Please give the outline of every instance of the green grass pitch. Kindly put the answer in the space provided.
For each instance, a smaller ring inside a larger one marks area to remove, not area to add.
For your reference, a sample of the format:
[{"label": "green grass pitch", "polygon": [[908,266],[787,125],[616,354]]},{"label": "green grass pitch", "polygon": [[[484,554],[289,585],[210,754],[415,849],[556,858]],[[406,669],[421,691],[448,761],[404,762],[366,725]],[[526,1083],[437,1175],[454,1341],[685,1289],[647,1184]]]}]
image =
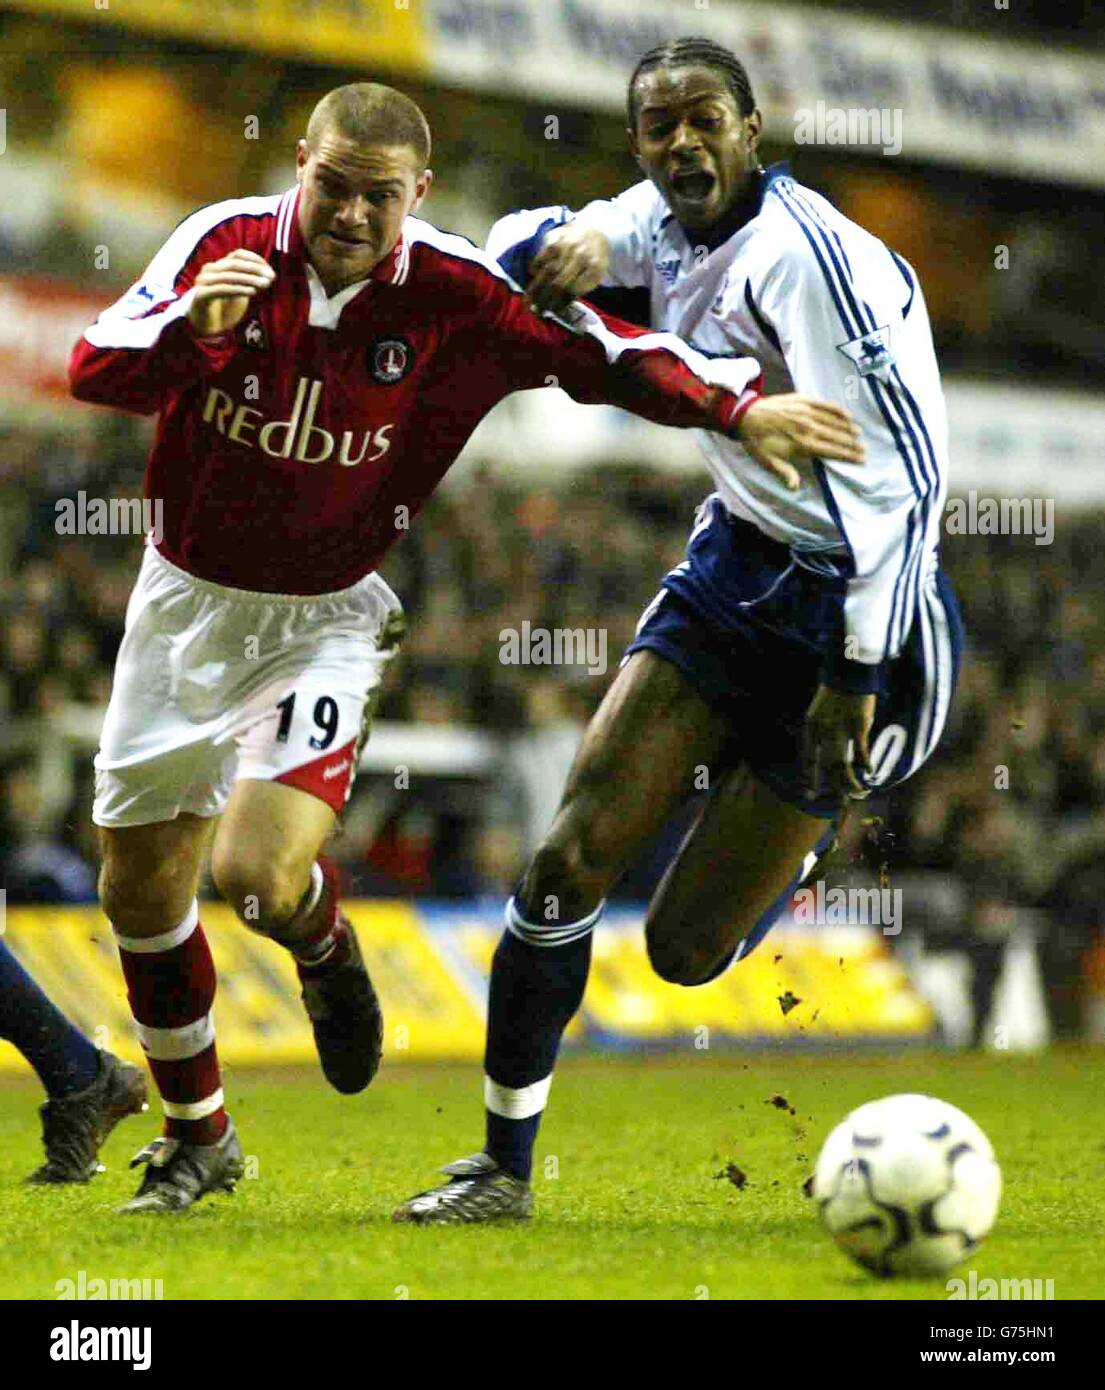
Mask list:
[{"label": "green grass pitch", "polygon": [[[473,1066],[388,1066],[364,1096],[340,1098],[313,1071],[231,1071],[225,1079],[229,1104],[255,1172],[232,1195],[206,1199],[184,1217],[122,1218],[112,1212],[137,1186],[126,1161],[159,1127],[154,1113],[124,1122],[105,1148],[106,1171],[85,1188],[28,1190],[19,1181],[39,1160],[35,1087],[31,1078],[0,1081],[0,1297],[53,1299],[61,1279],[161,1279],[165,1299],[327,1298],[882,1299],[946,1299],[943,1281],[877,1281],[854,1267],[831,1244],[802,1188],[823,1138],[848,1110],[865,1100],[904,1090],[928,1091],[964,1108],[991,1136],[1005,1175],[1005,1194],[996,1230],[979,1254],[955,1272],[995,1278],[1053,1278],[1056,1299],[1102,1297],[1105,1287],[1101,1252],[1105,1189],[1105,1098],[1100,1051],[1064,1048],[1039,1056],[900,1053],[895,1055],[685,1054],[679,1057],[582,1058],[561,1064],[537,1152],[535,1220],[527,1226],[422,1230],[390,1225],[391,1208],[433,1179],[435,1166],[478,1148],[482,1134],[479,1069]],[[732,1162],[748,1176],[742,1190],[719,1176]],[[783,1096],[796,1114],[771,1101]]]}]

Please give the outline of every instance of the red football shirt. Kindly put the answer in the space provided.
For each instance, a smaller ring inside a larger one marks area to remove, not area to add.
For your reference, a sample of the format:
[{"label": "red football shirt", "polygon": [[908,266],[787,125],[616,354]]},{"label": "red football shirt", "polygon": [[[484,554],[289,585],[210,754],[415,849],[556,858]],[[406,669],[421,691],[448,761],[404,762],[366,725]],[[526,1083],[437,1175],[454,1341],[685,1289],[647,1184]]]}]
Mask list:
[{"label": "red football shirt", "polygon": [[[280,195],[229,200],[201,209],[179,224],[138,282],[88,329],[70,356],[70,382],[76,398],[159,417],[145,477],[146,495],[163,501],[162,554],[186,571],[224,585],[266,592],[313,594],[344,589],[378,566],[390,545],[403,533],[485,414],[509,392],[557,383],[578,401],[613,403],[660,423],[735,433],[740,415],[758,393],[759,366],[751,359],[707,359],[671,335],[643,331],[577,304],[571,323],[533,313],[506,273],[468,241],[410,216],[395,248],[365,280],[328,297],[307,256],[298,224],[298,185]],[[215,339],[198,340],[186,319],[198,268],[239,248],[257,252],[275,268],[275,283],[255,297],[238,328]]]}]

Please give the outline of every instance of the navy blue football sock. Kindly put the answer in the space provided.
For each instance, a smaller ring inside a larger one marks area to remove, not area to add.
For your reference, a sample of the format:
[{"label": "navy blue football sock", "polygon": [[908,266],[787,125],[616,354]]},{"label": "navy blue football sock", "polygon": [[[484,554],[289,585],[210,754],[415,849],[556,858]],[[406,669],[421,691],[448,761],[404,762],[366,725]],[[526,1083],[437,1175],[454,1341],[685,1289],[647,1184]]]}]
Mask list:
[{"label": "navy blue football sock", "polygon": [[582,1002],[590,963],[592,929],[602,913],[602,904],[589,916],[573,923],[532,924],[524,919],[513,897],[506,909],[507,928],[497,948],[492,965],[485,1064],[485,1101],[487,1108],[486,1150],[505,1170],[526,1182],[530,1177],[534,1144],[547,1098],[562,1034]]},{"label": "navy blue football sock", "polygon": [[99,1075],[100,1055],[95,1046],[67,1020],[25,970],[4,942],[0,941],[0,1036],[14,1045],[36,1071],[49,1097],[56,1098],[85,1089]]}]

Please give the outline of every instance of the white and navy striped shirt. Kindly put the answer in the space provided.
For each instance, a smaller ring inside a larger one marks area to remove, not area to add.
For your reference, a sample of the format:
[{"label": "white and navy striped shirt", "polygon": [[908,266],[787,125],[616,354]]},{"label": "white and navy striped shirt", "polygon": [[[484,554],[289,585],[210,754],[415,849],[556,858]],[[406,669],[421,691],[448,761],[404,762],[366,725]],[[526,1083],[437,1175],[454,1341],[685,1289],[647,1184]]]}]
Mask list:
[{"label": "white and navy striped shirt", "polygon": [[[650,326],[676,333],[706,353],[751,355],[762,363],[768,391],[793,391],[842,404],[853,413],[864,435],[867,459],[864,467],[817,461],[810,481],[795,493],[750,460],[740,443],[701,433],[698,438],[725,507],[791,548],[798,563],[847,575],[842,656],[872,668],[900,653],[921,608],[931,602],[948,467],[946,413],[926,307],[915,273],[903,259],[817,194],[797,183],[783,164],[764,172],[759,210],[717,246],[702,245],[678,223],[652,182],[642,182],[612,200],[591,203],[575,215],[603,231],[613,252],[607,285],[648,291]],[[486,250],[497,257],[574,216],[564,207],[511,214],[493,227]],[[853,668],[848,688],[874,689],[874,676]]]}]

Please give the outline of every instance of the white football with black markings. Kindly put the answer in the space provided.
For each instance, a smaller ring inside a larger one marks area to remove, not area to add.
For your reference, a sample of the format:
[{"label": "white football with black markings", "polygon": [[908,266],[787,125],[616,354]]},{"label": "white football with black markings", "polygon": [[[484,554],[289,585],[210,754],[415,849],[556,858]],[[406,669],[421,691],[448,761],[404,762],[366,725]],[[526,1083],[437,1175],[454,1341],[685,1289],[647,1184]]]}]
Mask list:
[{"label": "white football with black markings", "polygon": [[1001,1196],[1001,1173],[988,1137],[964,1112],[942,1100],[919,1094],[898,1094],[862,1105],[833,1130],[820,1151],[811,1188],[827,1228],[839,1246],[857,1262],[878,1275],[939,1275],[975,1251],[993,1226]]}]

